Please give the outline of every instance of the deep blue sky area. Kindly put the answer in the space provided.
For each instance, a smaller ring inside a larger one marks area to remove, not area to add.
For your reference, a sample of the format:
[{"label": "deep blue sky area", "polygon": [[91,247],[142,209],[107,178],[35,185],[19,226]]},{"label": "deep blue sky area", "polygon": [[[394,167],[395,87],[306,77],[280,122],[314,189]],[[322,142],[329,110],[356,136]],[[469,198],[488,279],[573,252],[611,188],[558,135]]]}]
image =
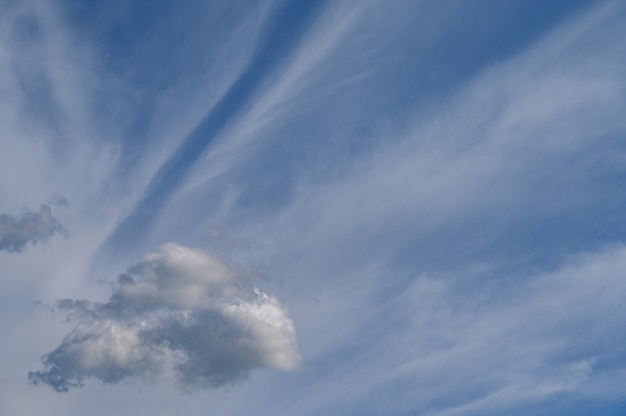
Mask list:
[{"label": "deep blue sky area", "polygon": [[625,415],[626,353],[626,278],[626,164],[626,6],[620,1],[375,0],[149,1],[0,1],[0,253],[0,414],[241,415]]}]

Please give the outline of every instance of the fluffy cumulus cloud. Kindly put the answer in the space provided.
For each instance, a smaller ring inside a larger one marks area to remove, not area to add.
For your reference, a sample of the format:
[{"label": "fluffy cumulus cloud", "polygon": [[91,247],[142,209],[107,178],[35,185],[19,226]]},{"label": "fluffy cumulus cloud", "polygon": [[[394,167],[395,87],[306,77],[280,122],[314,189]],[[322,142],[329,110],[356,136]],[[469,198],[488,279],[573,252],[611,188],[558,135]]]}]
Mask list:
[{"label": "fluffy cumulus cloud", "polygon": [[67,235],[67,232],[57,219],[52,216],[51,209],[48,205],[42,204],[38,212],[35,212],[27,209],[22,215],[16,217],[8,214],[0,214],[0,251],[16,252],[20,252],[30,243],[34,244],[47,239],[57,233]]},{"label": "fluffy cumulus cloud", "polygon": [[107,303],[68,299],[57,302],[56,308],[78,324],[57,347],[43,357],[44,371],[29,372],[30,382],[47,384],[59,392],[82,386],[84,378],[95,377],[105,383],[115,383],[130,377],[146,378],[171,375],[182,388],[213,388],[244,379],[254,368],[296,369],[301,361],[296,342],[294,325],[277,299],[245,283],[220,260],[203,251],[171,243],[161,246],[157,252],[149,254],[119,277],[116,287]]}]

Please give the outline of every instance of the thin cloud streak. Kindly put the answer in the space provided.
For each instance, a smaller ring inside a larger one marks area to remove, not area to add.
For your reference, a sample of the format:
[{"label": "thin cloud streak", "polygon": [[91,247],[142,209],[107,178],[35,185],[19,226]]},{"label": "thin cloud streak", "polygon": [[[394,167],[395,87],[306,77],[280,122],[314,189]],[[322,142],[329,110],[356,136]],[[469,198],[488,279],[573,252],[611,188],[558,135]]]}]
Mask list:
[{"label": "thin cloud streak", "polygon": [[145,195],[132,212],[114,231],[106,244],[113,253],[136,242],[156,218],[163,206],[197,160],[230,122],[236,118],[249,103],[250,97],[278,70],[281,62],[287,60],[292,50],[298,46],[300,40],[324,3],[322,0],[314,0],[305,4],[287,3],[281,6],[275,15],[269,17],[266,31],[261,36],[261,40],[250,62],[238,78],[215,106],[158,171],[148,186]]}]

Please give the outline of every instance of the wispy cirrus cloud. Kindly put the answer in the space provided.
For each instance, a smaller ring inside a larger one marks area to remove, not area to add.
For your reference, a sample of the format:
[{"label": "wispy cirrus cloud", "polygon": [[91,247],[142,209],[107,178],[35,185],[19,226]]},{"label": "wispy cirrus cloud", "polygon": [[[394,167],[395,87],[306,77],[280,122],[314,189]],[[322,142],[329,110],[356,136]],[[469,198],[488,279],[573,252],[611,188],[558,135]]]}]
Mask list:
[{"label": "wispy cirrus cloud", "polygon": [[[97,404],[107,402],[121,414],[187,413],[250,414],[261,408],[272,414],[541,414],[550,406],[569,415],[577,399],[582,409],[623,400],[624,356],[619,349],[626,337],[621,326],[624,258],[624,163],[624,6],[618,1],[505,2],[482,0],[466,4],[447,0],[333,1],[294,19],[277,19],[284,7],[298,11],[298,1],[190,3],[173,6],[137,1],[74,3],[12,2],[3,17],[1,61],[16,69],[0,73],[3,138],[0,168],[0,192],[33,205],[33,196],[56,188],[73,201],[62,220],[74,237],[41,256],[34,249],[0,264],[3,274],[20,272],[20,279],[2,283],[4,316],[23,316],[22,299],[65,298],[53,307],[73,321],[73,330],[37,317],[4,320],[2,328],[9,350],[0,397],[0,412],[17,415],[42,406],[67,415],[111,411]],[[208,254],[181,246],[165,246],[130,268],[117,282],[108,301],[89,276],[102,279],[167,240],[218,251],[239,268],[251,266],[276,298],[253,290],[235,271]],[[256,368],[297,369],[301,352],[307,371],[288,375],[262,370],[223,397],[210,392],[182,397],[166,383],[127,388],[122,379],[172,378],[182,389],[211,388],[237,383]],[[53,348],[29,379],[65,392],[93,378],[104,383],[67,396],[28,387],[23,378],[40,354]],[[257,317],[265,314],[288,329],[284,333]],[[34,159],[33,170],[16,177],[20,164]],[[211,270],[209,283],[193,270]]]},{"label": "wispy cirrus cloud", "polygon": [[[239,123],[251,140],[267,140],[254,157],[234,155],[230,169],[182,195],[162,221],[176,224],[162,232],[174,230],[194,201],[219,200],[224,208],[205,213],[205,225],[227,223],[235,233],[268,239],[268,250],[254,257],[277,275],[295,276],[281,287],[292,302],[303,351],[317,375],[280,387],[314,392],[305,398],[295,398],[280,411],[297,414],[314,414],[333,411],[348,414],[412,413],[439,414],[497,414],[531,403],[553,403],[563,397],[584,396],[605,399],[610,391],[609,402],[624,399],[612,386],[622,384],[624,359],[604,338],[607,333],[624,340],[625,335],[616,321],[603,316],[623,316],[618,296],[625,290],[620,279],[624,265],[624,250],[604,247],[623,239],[623,193],[610,191],[624,175],[624,75],[623,6],[610,1],[572,18],[507,60],[485,67],[453,94],[425,109],[408,113],[407,127],[373,132],[375,152],[334,159],[338,147],[328,146],[322,127],[310,122],[318,117],[332,123],[332,115],[350,111],[330,100],[314,106],[320,90],[301,82],[298,97],[260,122]],[[342,99],[361,109],[357,91],[346,90]],[[294,144],[297,134],[312,138],[306,145]],[[210,155],[203,162],[209,170],[217,157]],[[333,171],[339,174],[317,175],[315,169]],[[573,261],[566,255],[584,252]]]},{"label": "wispy cirrus cloud", "polygon": [[110,250],[114,251],[135,241],[145,233],[147,228],[157,219],[158,215],[173,193],[186,177],[188,172],[198,159],[226,127],[242,113],[258,90],[278,71],[280,60],[286,60],[300,42],[324,1],[316,0],[305,4],[287,3],[281,4],[268,18],[264,29],[259,36],[260,40],[247,66],[215,105],[184,140],[159,169],[151,180],[142,198],[134,209],[113,232],[109,239]]},{"label": "wispy cirrus cloud", "polygon": [[[489,274],[490,270],[469,270],[457,272],[455,277],[431,275],[418,276],[402,292],[378,303],[363,319],[361,331],[369,331],[371,339],[382,339],[358,354],[343,356],[337,372],[324,373],[319,381],[308,386],[312,392],[311,397],[327,397],[327,407],[312,400],[292,400],[289,412],[336,409],[348,412],[356,401],[374,414],[386,411],[396,414],[403,414],[417,408],[430,415],[466,415],[499,414],[522,404],[529,406],[545,403],[556,396],[569,400],[582,397],[595,397],[600,400],[621,400],[624,394],[618,389],[626,380],[623,364],[626,357],[622,348],[609,340],[626,338],[626,332],[621,324],[622,307],[621,300],[626,294],[626,282],[622,277],[626,267],[626,249],[622,243],[593,252],[584,252],[570,257],[555,270],[532,273],[514,277],[503,275],[489,282],[481,281],[481,275]],[[346,385],[352,386],[349,392],[338,387]]]},{"label": "wispy cirrus cloud", "polygon": [[43,356],[44,370],[29,373],[30,382],[47,384],[61,393],[83,385],[83,379],[94,377],[106,383],[116,383],[126,378],[146,378],[172,371],[177,382],[183,388],[214,388],[246,378],[251,370],[264,367],[288,370],[297,368],[300,361],[293,324],[276,298],[242,283],[234,272],[218,259],[202,251],[170,243],[144,258],[119,277],[117,286],[107,303],[68,299],[57,302],[55,309],[78,323],[57,348]]}]

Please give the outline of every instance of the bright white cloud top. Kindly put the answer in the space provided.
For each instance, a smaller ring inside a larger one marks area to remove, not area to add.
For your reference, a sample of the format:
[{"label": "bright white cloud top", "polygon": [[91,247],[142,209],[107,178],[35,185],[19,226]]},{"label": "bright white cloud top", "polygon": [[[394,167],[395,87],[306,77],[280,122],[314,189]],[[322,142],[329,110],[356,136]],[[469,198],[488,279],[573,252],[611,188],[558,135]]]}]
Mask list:
[{"label": "bright white cloud top", "polygon": [[626,415],[626,330],[626,249],[626,3],[616,0],[472,0],[305,0],[165,1],[125,0],[0,0],[0,334],[0,414],[129,415],[179,414],[368,415]]},{"label": "bright white cloud top", "polygon": [[277,300],[257,289],[244,286],[222,262],[204,252],[169,243],[161,247],[158,252],[146,255],[143,261],[132,266],[127,273],[120,275],[118,285],[107,304],[78,300],[64,300],[57,303],[55,308],[79,323],[59,346],[44,357],[45,371],[30,372],[29,378],[35,383],[45,383],[60,392],[82,385],[82,379],[93,376],[107,383],[115,383],[127,377],[147,377],[172,369],[177,382],[184,387],[206,388],[217,387],[245,378],[251,369],[266,367],[288,370],[296,369],[300,361],[293,324]]}]

